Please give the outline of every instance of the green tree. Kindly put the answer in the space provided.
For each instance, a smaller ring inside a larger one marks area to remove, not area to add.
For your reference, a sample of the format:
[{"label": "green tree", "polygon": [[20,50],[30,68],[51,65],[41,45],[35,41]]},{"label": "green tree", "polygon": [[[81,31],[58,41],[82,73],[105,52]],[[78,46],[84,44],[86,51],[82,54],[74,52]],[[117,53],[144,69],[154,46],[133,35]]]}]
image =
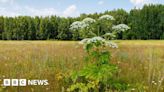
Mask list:
[{"label": "green tree", "polygon": [[69,25],[71,24],[70,21],[70,19],[63,18],[59,18],[61,19],[57,22],[59,23],[58,26],[58,33],[57,38],[61,40],[70,40],[72,38],[72,34],[69,29]]},{"label": "green tree", "polygon": [[0,16],[0,39],[2,39],[2,34],[4,30],[4,17],[2,16]]}]

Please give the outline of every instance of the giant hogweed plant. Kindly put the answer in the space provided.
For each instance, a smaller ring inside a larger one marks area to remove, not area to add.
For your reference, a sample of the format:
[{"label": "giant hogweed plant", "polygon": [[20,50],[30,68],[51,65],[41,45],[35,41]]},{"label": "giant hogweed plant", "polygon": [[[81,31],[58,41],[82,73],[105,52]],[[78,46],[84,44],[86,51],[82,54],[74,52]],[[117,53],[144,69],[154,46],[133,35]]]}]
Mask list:
[{"label": "giant hogweed plant", "polygon": [[95,20],[91,18],[86,18],[82,21],[77,21],[71,24],[70,31],[71,29],[73,33],[73,37],[76,41],[77,40],[90,37],[95,36],[97,35],[95,34],[94,34],[92,30],[94,30],[94,27],[93,27],[95,24],[96,20]]},{"label": "giant hogweed plant", "polygon": [[[80,92],[103,92],[113,90],[113,91],[117,90],[119,91],[126,90],[127,88],[127,84],[118,80],[114,77],[117,73],[118,71],[118,67],[110,62],[111,54],[111,53],[108,48],[110,48],[109,47],[114,49],[118,48],[117,44],[108,40],[115,38],[117,33],[125,31],[129,29],[129,27],[128,26],[124,24],[120,24],[111,28],[113,31],[114,32],[107,33],[100,36],[101,35],[95,36],[100,33],[97,33],[93,32],[93,25],[96,21],[97,20],[95,20],[91,18],[87,18],[82,21],[75,22],[72,24],[70,29],[74,31],[75,33],[78,29],[78,31],[81,31],[79,35],[80,35],[83,37],[85,37],[88,32],[89,36],[94,36],[90,38],[86,38],[79,42],[83,45],[83,47],[87,54],[85,59],[86,63],[84,67],[81,70],[77,71],[73,71],[71,75],[70,74],[71,83],[67,91]],[[112,16],[108,15],[103,15],[105,16],[101,16],[97,21],[108,21],[111,23],[111,21],[115,20]]]}]

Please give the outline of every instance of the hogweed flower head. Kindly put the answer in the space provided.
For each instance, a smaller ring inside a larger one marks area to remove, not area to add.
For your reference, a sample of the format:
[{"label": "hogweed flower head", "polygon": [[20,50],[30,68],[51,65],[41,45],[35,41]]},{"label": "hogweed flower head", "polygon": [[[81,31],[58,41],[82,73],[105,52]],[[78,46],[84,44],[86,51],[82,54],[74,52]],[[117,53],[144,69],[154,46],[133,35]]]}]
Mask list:
[{"label": "hogweed flower head", "polygon": [[101,37],[94,37],[90,39],[89,38],[88,42],[92,43],[100,41],[100,42],[104,42],[106,40]]},{"label": "hogweed flower head", "polygon": [[89,27],[89,25],[97,21],[93,20],[95,19],[90,18],[86,18],[82,21],[78,21],[74,22],[70,25],[70,30],[78,30]]},{"label": "hogweed flower head", "polygon": [[78,43],[80,44],[83,44],[88,43],[86,42],[90,39],[88,38],[86,38],[82,40]]},{"label": "hogweed flower head", "polygon": [[120,25],[113,26],[112,29],[118,32],[123,32],[130,29],[131,28],[124,24],[118,24]]},{"label": "hogweed flower head", "polygon": [[82,22],[86,23],[87,24],[91,24],[96,22],[97,21],[91,18],[85,18],[85,20],[84,18]]},{"label": "hogweed flower head", "polygon": [[106,37],[115,38],[117,36],[115,34],[111,33],[106,33],[106,34],[102,36]]},{"label": "hogweed flower head", "polygon": [[99,20],[115,20],[113,16],[109,15],[104,15],[100,17]]},{"label": "hogweed flower head", "polygon": [[83,44],[84,45],[84,49],[87,49],[88,46],[97,47],[101,47],[99,46],[105,47],[103,46],[114,48],[118,48],[117,44],[113,42],[105,40],[104,38],[100,37],[94,37],[92,38],[87,38],[80,41],[79,44]]},{"label": "hogweed flower head", "polygon": [[75,21],[77,22],[73,22],[70,27],[70,30],[78,30],[89,26],[89,25],[85,23],[80,21]]},{"label": "hogweed flower head", "polygon": [[106,46],[108,46],[112,48],[118,48],[118,45],[116,43],[109,41],[107,41],[106,44]]},{"label": "hogweed flower head", "polygon": [[94,37],[92,38],[88,38],[84,39],[79,42],[81,44],[88,44],[101,43],[105,43],[105,39],[104,39],[101,37]]}]

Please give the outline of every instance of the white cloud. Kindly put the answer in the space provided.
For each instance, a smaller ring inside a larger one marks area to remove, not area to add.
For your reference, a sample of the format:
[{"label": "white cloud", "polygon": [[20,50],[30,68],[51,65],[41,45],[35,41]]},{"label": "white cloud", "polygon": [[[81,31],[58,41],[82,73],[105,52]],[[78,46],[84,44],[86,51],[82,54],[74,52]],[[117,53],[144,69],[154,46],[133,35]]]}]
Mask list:
[{"label": "white cloud", "polygon": [[136,8],[142,8],[144,4],[153,4],[160,3],[156,0],[130,0],[130,2],[134,5],[135,5]]},{"label": "white cloud", "polygon": [[14,2],[14,0],[0,0],[0,3],[6,3],[13,4]]},{"label": "white cloud", "polygon": [[0,16],[10,16],[15,17],[13,16],[18,16],[22,15],[23,17],[23,15],[30,16],[49,16],[54,15],[66,17],[75,17],[80,15],[80,14],[77,10],[77,9],[76,5],[72,5],[68,6],[65,10],[61,11],[58,10],[54,8],[38,8],[40,9],[28,6],[22,6],[22,7],[18,5],[14,5],[14,7],[5,7],[7,8],[0,7]]},{"label": "white cloud", "polygon": [[10,0],[0,0],[1,3],[5,3],[9,1]]},{"label": "white cloud", "polygon": [[9,16],[14,17],[15,16],[19,16],[21,14],[19,12],[11,11],[10,11],[5,8],[0,8],[0,16]]},{"label": "white cloud", "polygon": [[158,1],[156,0],[130,0],[131,3],[135,5],[135,6],[139,8],[143,6],[145,4],[158,3]]},{"label": "white cloud", "polygon": [[36,16],[48,16],[55,15],[59,15],[59,12],[57,11],[53,8],[48,8],[38,9],[27,6],[23,9],[25,9],[25,15]]},{"label": "white cloud", "polygon": [[80,14],[78,13],[76,5],[72,5],[70,6],[63,11],[63,15],[64,17],[73,16],[71,17],[77,16]]},{"label": "white cloud", "polygon": [[137,5],[145,3],[145,1],[149,1],[147,0],[130,0],[132,4],[133,3],[135,5]]},{"label": "white cloud", "polygon": [[103,5],[104,3],[104,1],[99,1],[98,3],[99,5]]}]

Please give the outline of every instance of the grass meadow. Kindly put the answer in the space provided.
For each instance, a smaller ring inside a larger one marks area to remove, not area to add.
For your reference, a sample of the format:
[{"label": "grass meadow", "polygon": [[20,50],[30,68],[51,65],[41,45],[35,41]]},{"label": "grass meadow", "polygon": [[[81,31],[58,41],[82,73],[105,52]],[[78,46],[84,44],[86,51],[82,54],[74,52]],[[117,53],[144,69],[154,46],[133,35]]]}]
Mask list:
[{"label": "grass meadow", "polygon": [[[48,79],[50,85],[46,86],[37,86],[15,87],[4,87],[0,86],[0,92],[62,92],[62,82],[58,79],[62,73],[66,74],[76,69],[77,70],[81,68],[84,64],[83,56],[84,58],[85,54],[82,48],[77,42],[71,41],[0,41],[0,84],[2,84],[3,80],[8,78],[12,79],[16,78],[17,79],[24,79],[22,78],[29,79]],[[130,92],[164,92],[164,81],[163,83],[164,77],[164,41],[152,41],[154,40],[146,41],[140,41],[142,40],[134,41],[121,41],[117,40],[119,41],[114,41],[119,44],[119,49],[109,49],[112,53],[112,63],[117,64],[120,70],[118,74],[120,78],[128,83],[137,87],[137,89],[134,89]]]}]

